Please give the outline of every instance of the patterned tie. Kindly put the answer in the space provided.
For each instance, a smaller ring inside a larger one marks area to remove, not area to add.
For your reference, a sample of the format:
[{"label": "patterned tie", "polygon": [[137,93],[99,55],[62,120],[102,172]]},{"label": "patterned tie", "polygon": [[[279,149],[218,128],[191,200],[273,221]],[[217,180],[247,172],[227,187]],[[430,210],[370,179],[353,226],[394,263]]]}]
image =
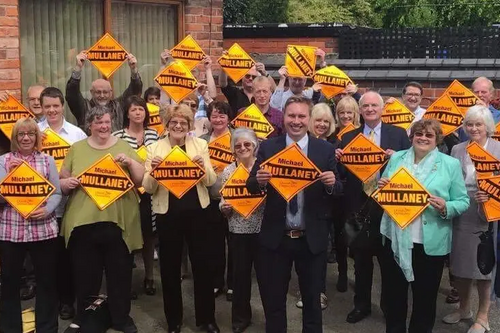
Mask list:
[{"label": "patterned tie", "polygon": [[[375,174],[366,180],[363,185],[363,189],[367,196],[371,196],[371,195],[377,188],[377,173],[375,173]],[[369,137],[370,141],[375,142],[375,133],[373,129],[371,129],[369,135]]]}]

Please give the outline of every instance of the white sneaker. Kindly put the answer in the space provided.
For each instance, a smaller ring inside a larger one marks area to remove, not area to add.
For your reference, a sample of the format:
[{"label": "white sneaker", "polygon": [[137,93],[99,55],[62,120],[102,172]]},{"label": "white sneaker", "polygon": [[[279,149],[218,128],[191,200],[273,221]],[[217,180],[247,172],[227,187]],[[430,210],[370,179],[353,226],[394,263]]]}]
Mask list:
[{"label": "white sneaker", "polygon": [[156,262],[159,258],[158,255],[156,248],[154,251],[154,256],[153,257]]},{"label": "white sneaker", "polygon": [[296,307],[299,308],[303,308],[303,304],[300,291],[296,293],[298,294],[297,295],[298,299],[296,303]]},{"label": "white sneaker", "polygon": [[445,323],[450,324],[455,324],[461,321],[462,320],[468,320],[472,318],[473,316],[472,312],[470,309],[468,313],[464,315],[459,312],[461,311],[456,311],[443,317],[442,321]]},{"label": "white sneaker", "polygon": [[320,297],[321,309],[324,310],[328,307],[328,300],[327,296],[323,293],[321,293]]}]

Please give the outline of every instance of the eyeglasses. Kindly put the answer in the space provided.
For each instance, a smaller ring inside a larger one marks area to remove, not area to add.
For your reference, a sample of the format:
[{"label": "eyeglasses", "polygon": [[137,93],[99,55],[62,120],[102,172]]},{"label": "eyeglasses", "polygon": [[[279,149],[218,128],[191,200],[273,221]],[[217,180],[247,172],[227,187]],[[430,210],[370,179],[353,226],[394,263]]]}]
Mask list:
[{"label": "eyeglasses", "polygon": [[182,104],[184,104],[190,107],[191,108],[197,108],[198,106],[195,102],[189,103],[191,102],[182,102]]},{"label": "eyeglasses", "polygon": [[182,122],[176,121],[169,121],[169,126],[176,127],[178,125],[180,125],[182,127],[187,127],[189,126],[188,122],[180,121]]},{"label": "eyeglasses", "polygon": [[30,131],[28,132],[19,132],[17,133],[17,137],[20,139],[24,138],[26,135],[30,138],[35,138],[37,133],[34,131]]},{"label": "eyeglasses", "polygon": [[421,97],[421,94],[419,93],[405,93],[404,96],[411,97]]},{"label": "eyeglasses", "polygon": [[246,74],[245,77],[247,79],[252,79],[252,80],[256,78],[257,76],[256,75]]},{"label": "eyeglasses", "polygon": [[419,132],[415,132],[414,135],[416,137],[421,137],[425,136],[426,138],[431,139],[435,138],[435,134],[426,132],[427,133]]},{"label": "eyeglasses", "polygon": [[244,142],[243,144],[239,143],[234,145],[234,149],[237,150],[241,150],[243,147],[247,149],[251,148],[254,145],[250,142]]}]

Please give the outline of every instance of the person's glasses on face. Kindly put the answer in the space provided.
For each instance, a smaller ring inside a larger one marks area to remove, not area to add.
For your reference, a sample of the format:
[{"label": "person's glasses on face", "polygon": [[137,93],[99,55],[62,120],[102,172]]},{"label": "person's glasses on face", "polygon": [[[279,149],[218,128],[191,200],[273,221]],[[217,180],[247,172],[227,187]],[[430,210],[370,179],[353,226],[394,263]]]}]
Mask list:
[{"label": "person's glasses on face", "polygon": [[26,135],[30,138],[35,138],[36,136],[36,132],[34,131],[31,131],[27,132],[19,132],[18,131],[17,136],[19,139],[23,139]]},{"label": "person's glasses on face", "polygon": [[234,148],[236,149],[234,150],[241,150],[242,148],[249,149],[251,148],[253,144],[250,142],[246,142],[242,143],[239,143],[235,144]]},{"label": "person's glasses on face", "polygon": [[173,120],[169,122],[169,125],[172,127],[177,127],[175,126],[179,125],[184,128],[189,126],[188,122],[184,121],[173,121]]},{"label": "person's glasses on face", "polygon": [[257,76],[256,75],[246,74],[245,77],[247,79],[252,79],[252,80],[256,78]]},{"label": "person's glasses on face", "polygon": [[423,133],[425,132],[415,132],[414,135],[416,137],[424,137],[425,135],[425,138],[431,139],[435,138],[435,134],[427,132]]},{"label": "person's glasses on face", "polygon": [[419,93],[405,93],[404,96],[409,97],[417,98],[421,97],[421,94]]}]

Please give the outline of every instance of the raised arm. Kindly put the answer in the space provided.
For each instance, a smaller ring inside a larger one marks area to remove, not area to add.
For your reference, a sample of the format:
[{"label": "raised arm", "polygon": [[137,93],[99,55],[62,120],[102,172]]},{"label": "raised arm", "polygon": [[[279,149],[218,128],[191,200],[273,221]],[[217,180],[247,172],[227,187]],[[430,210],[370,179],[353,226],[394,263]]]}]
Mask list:
[{"label": "raised arm", "polygon": [[121,102],[125,101],[129,97],[135,95],[141,95],[142,93],[143,84],[140,76],[138,70],[137,64],[137,60],[133,54],[127,54],[128,64],[131,71],[131,80],[128,87],[118,99]]},{"label": "raised arm", "polygon": [[81,73],[85,62],[87,57],[85,50],[79,53],[76,57],[76,64],[70,78],[67,83],[66,88],[66,93],[65,97],[71,112],[75,117],[79,126],[81,127],[84,125],[85,117],[85,112],[86,102],[80,90]]}]

